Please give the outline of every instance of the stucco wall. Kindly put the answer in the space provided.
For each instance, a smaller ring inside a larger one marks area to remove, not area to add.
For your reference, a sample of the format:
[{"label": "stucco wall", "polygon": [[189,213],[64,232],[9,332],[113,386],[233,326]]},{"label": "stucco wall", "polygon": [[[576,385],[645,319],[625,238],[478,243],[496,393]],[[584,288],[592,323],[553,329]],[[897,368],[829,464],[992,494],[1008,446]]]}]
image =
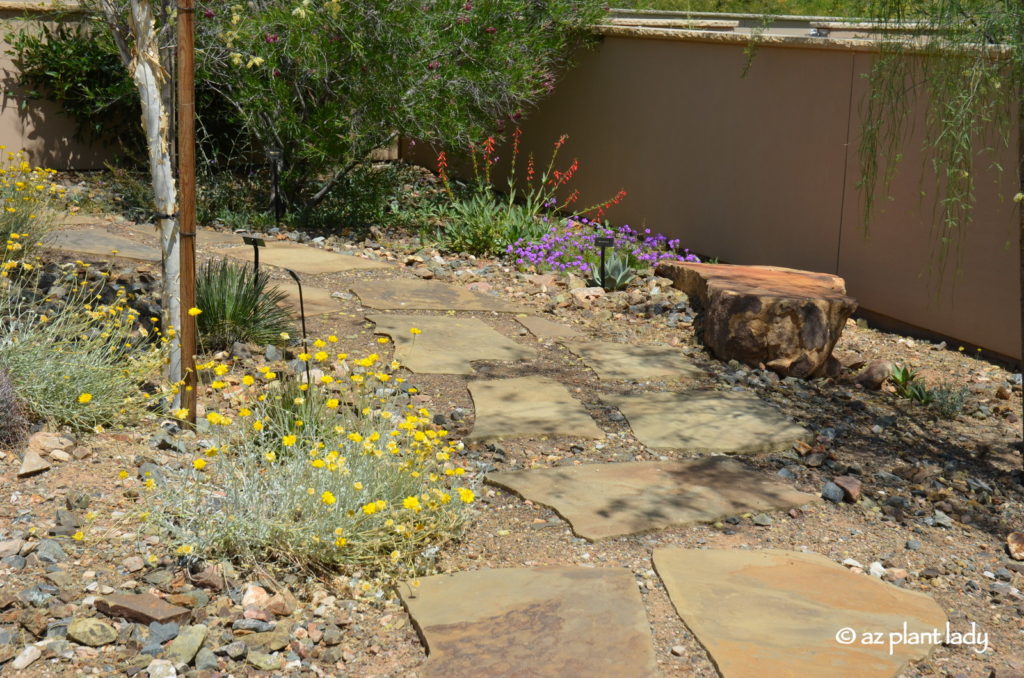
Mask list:
[{"label": "stucco wall", "polygon": [[[746,37],[726,34],[708,34],[616,29],[564,76],[555,93],[524,121],[523,146],[545,161],[552,141],[564,132],[570,135],[562,156],[580,158],[581,167],[573,182],[587,204],[626,189],[629,196],[608,215],[614,222],[646,226],[680,239],[692,250],[733,263],[782,265],[844,275],[850,292],[870,313],[1008,356],[1020,358],[1018,212],[1010,198],[1016,193],[1016,138],[998,156],[1007,173],[977,176],[977,210],[959,256],[959,275],[950,270],[941,281],[930,274],[932,205],[920,192],[935,184],[919,151],[920,137],[910,142],[890,199],[870,223],[870,237],[865,237],[857,152],[866,72],[873,56],[854,41],[783,37],[758,49],[744,77]],[[418,160],[431,163],[421,146]]]},{"label": "stucco wall", "polygon": [[46,6],[38,2],[20,2],[8,0],[0,3],[0,80],[4,89],[0,93],[0,144],[11,150],[26,150],[33,164],[61,170],[72,169],[98,169],[115,156],[115,150],[91,143],[85,143],[74,139],[75,125],[71,119],[61,113],[59,107],[51,102],[26,99],[14,84],[16,69],[9,54],[10,46],[6,39],[8,34],[47,16],[43,11]]}]

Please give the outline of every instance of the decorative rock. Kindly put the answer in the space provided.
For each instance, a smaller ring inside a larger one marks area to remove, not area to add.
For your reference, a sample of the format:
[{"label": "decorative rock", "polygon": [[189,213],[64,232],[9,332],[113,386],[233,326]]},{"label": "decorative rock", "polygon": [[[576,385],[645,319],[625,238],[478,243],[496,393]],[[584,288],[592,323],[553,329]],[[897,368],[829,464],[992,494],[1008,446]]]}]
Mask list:
[{"label": "decorative rock", "polygon": [[531,569],[487,569],[423,578],[418,589],[402,584],[400,594],[431,652],[425,662],[416,669],[421,678],[461,676],[586,676],[590,678],[650,678],[658,674],[644,606],[632,572],[623,568],[550,567]]},{"label": "decorative rock", "polygon": [[143,594],[114,594],[96,600],[96,608],[101,612],[113,617],[123,617],[128,620],[148,624],[155,621],[159,622],[180,621],[186,618],[190,613],[188,609],[172,605],[149,593]]},{"label": "decorative rock", "polygon": [[940,510],[936,509],[934,513],[934,523],[940,527],[949,528],[954,527],[952,520],[947,514]]},{"label": "decorative rock", "polygon": [[659,263],[655,274],[672,280],[674,286],[700,301],[704,308],[702,341],[721,360],[735,359],[752,367],[762,364],[783,376],[810,378],[822,373],[848,318],[856,308],[856,301],[845,294],[845,284],[842,278],[828,274],[765,266],[737,266],[717,264],[700,264],[676,261]]},{"label": "decorative rock", "polygon": [[[862,642],[865,633],[883,633],[883,639],[895,630],[923,633],[945,628],[946,617],[939,605],[921,593],[906,591],[872,577],[858,576],[819,554],[772,550],[692,550],[660,547],[654,551],[654,564],[680,617],[708,651],[722,678],[846,675],[885,678],[896,675],[910,661],[923,658],[933,649],[926,636],[920,643],[870,644]],[[853,638],[836,633],[849,628],[855,632]]]},{"label": "decorative rock", "polygon": [[68,557],[58,542],[50,539],[46,539],[41,541],[35,551],[35,556],[45,563],[53,564],[65,561]]},{"label": "decorative rock", "polygon": [[1024,560],[1024,532],[1013,532],[1008,535],[1007,540],[1007,546],[1009,554],[1014,560]]},{"label": "decorative rock", "polygon": [[854,383],[858,384],[869,390],[878,390],[888,380],[892,373],[893,367],[893,363],[882,360],[873,360],[867,364],[863,371],[856,375],[853,379]]},{"label": "decorative rock", "polygon": [[177,672],[173,663],[164,659],[154,659],[148,664],[146,668],[149,678],[177,678]]},{"label": "decorative rock", "polygon": [[260,670],[271,671],[279,670],[284,665],[284,658],[279,655],[273,655],[255,651],[250,651],[247,656],[247,661]]},{"label": "decorative rock", "polygon": [[34,450],[28,449],[25,453],[20,467],[18,473],[19,478],[29,477],[46,471],[50,469],[51,465]]},{"label": "decorative rock", "polygon": [[128,572],[133,573],[142,570],[145,566],[144,560],[139,556],[133,556],[123,560],[122,565]]},{"label": "decorative rock", "polygon": [[42,653],[41,649],[35,645],[27,645],[14,659],[9,666],[16,671],[21,671],[25,669],[30,665],[41,657]]},{"label": "decorative rock", "polygon": [[852,476],[844,476],[834,478],[833,483],[842,489],[844,493],[844,498],[851,503],[855,503],[860,500],[862,489],[862,484],[860,480]]},{"label": "decorative rock", "polygon": [[298,606],[298,602],[292,594],[285,589],[282,589],[267,602],[265,609],[269,612],[279,617],[286,617],[291,615]]},{"label": "decorative rock", "polygon": [[833,503],[841,503],[845,496],[845,492],[840,486],[833,482],[827,482],[823,487],[821,494],[822,497]]},{"label": "decorative rock", "polygon": [[251,631],[259,633],[270,631],[275,628],[275,624],[263,620],[244,618],[235,621],[232,625],[232,629],[237,630]]},{"label": "decorative rock", "polygon": [[905,546],[907,550],[917,551],[921,549],[922,545],[920,541],[911,539],[906,541]]},{"label": "decorative rock", "polygon": [[198,652],[195,658],[195,668],[200,671],[215,671],[219,669],[219,662],[216,655],[209,648],[201,648]]},{"label": "decorative rock", "polygon": [[175,622],[171,622],[164,624],[157,622],[153,622],[149,624],[149,637],[148,642],[151,644],[158,644],[160,645],[177,637],[180,630],[180,625]]},{"label": "decorative rock", "polygon": [[189,664],[195,657],[207,636],[207,626],[201,624],[182,627],[178,635],[168,646],[163,657],[177,665],[182,664]]},{"label": "decorative rock", "polygon": [[752,517],[752,523],[757,526],[761,526],[765,527],[773,524],[773,520],[770,516],[765,513],[760,513]]},{"label": "decorative rock", "polygon": [[5,558],[11,556],[18,555],[24,543],[22,539],[14,539],[0,542],[0,558]]},{"label": "decorative rock", "polygon": [[116,642],[118,634],[117,630],[110,624],[96,618],[80,618],[72,621],[67,628],[68,636],[76,642],[93,647],[97,647]]},{"label": "decorative rock", "polygon": [[254,584],[248,584],[244,590],[241,603],[243,607],[250,607],[265,608],[269,602],[271,597],[269,593],[262,587]]},{"label": "decorative rock", "polygon": [[225,655],[234,660],[238,660],[245,657],[248,651],[248,646],[242,641],[236,641],[217,649],[215,653]]},{"label": "decorative rock", "polygon": [[875,561],[870,564],[868,571],[870,575],[881,579],[886,572],[886,568],[878,561]]}]

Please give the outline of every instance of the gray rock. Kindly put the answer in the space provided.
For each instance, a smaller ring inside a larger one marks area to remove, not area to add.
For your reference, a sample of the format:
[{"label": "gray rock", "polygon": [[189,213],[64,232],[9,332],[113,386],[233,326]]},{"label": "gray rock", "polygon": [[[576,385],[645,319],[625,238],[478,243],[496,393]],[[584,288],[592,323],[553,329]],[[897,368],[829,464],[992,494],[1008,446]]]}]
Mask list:
[{"label": "gray rock", "polygon": [[0,559],[3,563],[13,570],[17,571],[23,569],[26,565],[26,561],[25,557],[18,555],[13,555]]},{"label": "gray rock", "polygon": [[177,678],[177,672],[173,664],[169,661],[162,659],[154,659],[146,668],[149,678]]},{"label": "gray rock", "polygon": [[994,572],[994,576],[999,579],[1003,581],[1008,582],[1012,581],[1013,575],[1008,569],[1004,568],[999,568]]},{"label": "gray rock", "polygon": [[17,595],[18,599],[23,603],[35,607],[43,607],[47,605],[49,601],[58,590],[53,587],[41,584],[20,591]]},{"label": "gray rock", "polygon": [[284,358],[283,352],[277,347],[273,345],[269,345],[265,347],[264,356],[268,362],[274,362],[283,360]]},{"label": "gray rock", "polygon": [[284,661],[280,655],[272,655],[257,651],[253,651],[247,655],[247,659],[252,665],[261,670],[272,671],[280,669]]},{"label": "gray rock", "polygon": [[782,468],[775,474],[780,477],[787,480],[796,480],[796,475],[792,471],[787,468]]},{"label": "gray rock", "polygon": [[67,555],[57,541],[48,539],[40,541],[35,553],[39,560],[45,563],[53,564],[65,561],[67,559]]},{"label": "gray rock", "polygon": [[149,634],[148,643],[162,644],[177,637],[180,629],[179,623],[174,622],[170,622],[162,624],[158,622],[151,622],[149,625]]},{"label": "gray rock", "polygon": [[917,540],[911,539],[912,540],[907,540],[905,545],[906,549],[914,551],[918,551],[922,546],[921,542]]},{"label": "gray rock", "polygon": [[837,504],[843,501],[845,494],[842,488],[830,481],[826,483],[823,487],[821,494],[822,497],[831,502]]},{"label": "gray rock", "polygon": [[19,634],[17,627],[0,627],[0,646],[13,645],[18,640]]},{"label": "gray rock", "polygon": [[16,671],[22,671],[41,657],[42,653],[41,649],[35,645],[28,645],[17,655],[9,666]]},{"label": "gray rock", "polygon": [[759,526],[769,526],[773,524],[773,520],[770,516],[765,513],[760,513],[752,517],[752,521],[754,525]]},{"label": "gray rock", "polygon": [[323,643],[328,646],[335,646],[340,644],[342,640],[342,631],[338,626],[331,624],[324,629],[322,640]]},{"label": "gray rock", "polygon": [[243,641],[239,640],[230,643],[214,650],[215,654],[227,656],[233,660],[239,660],[245,657],[249,648]]},{"label": "gray rock", "polygon": [[219,669],[219,664],[217,656],[208,647],[200,649],[195,658],[195,669],[202,671],[204,670],[215,671]]},{"label": "gray rock", "polygon": [[275,624],[273,623],[255,619],[238,619],[232,625],[232,629],[237,630],[244,630],[256,632],[264,632],[269,631],[275,628]]}]

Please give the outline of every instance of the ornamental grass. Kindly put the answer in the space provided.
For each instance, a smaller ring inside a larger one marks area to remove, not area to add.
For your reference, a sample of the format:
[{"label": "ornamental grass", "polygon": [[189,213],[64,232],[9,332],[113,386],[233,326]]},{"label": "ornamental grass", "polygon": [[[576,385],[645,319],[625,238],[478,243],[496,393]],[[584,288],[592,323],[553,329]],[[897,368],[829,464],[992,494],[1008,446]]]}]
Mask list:
[{"label": "ornamental grass", "polygon": [[413,575],[430,569],[432,554],[459,531],[464,507],[475,499],[472,491],[463,481],[464,470],[452,460],[462,445],[449,439],[447,432],[432,424],[430,412],[410,405],[397,362],[386,363],[377,353],[356,359],[337,351],[335,336],[298,356],[309,363],[313,382],[307,384],[265,366],[246,372],[226,363],[210,362],[199,366],[220,407],[206,409],[199,418],[208,445],[199,451],[180,474],[161,483],[147,479],[146,515],[174,534],[180,553],[194,557],[227,559],[243,564],[297,566],[314,570],[373,572],[383,577]]}]

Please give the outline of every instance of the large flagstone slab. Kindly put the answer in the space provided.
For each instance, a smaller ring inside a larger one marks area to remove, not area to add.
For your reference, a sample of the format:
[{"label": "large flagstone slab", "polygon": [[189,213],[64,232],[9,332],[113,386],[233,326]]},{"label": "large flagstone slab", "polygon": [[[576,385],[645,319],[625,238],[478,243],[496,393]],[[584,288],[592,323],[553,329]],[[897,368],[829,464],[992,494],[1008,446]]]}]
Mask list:
[{"label": "large flagstone slab", "polygon": [[594,370],[602,380],[693,379],[701,376],[705,373],[688,361],[686,357],[679,349],[668,346],[627,344],[599,341],[568,341],[563,343],[571,352],[584,359],[588,367]]},{"label": "large flagstone slab", "polygon": [[[376,324],[376,333],[390,335],[395,343],[395,358],[415,373],[436,374],[475,374],[471,362],[478,360],[513,361],[533,359],[536,355],[536,349],[520,345],[502,335],[477,318],[442,316],[429,316],[376,314],[366,318]],[[415,327],[422,332],[415,336],[409,331]]]},{"label": "large flagstone slab", "polygon": [[[260,263],[293,270],[300,273],[313,274],[331,273],[360,270],[376,270],[394,267],[385,263],[354,256],[335,253],[297,243],[271,241],[261,248],[259,256]],[[255,258],[252,246],[241,246],[222,250],[222,254],[240,260],[252,262]]]},{"label": "large flagstone slab", "polygon": [[570,522],[575,534],[591,541],[716,520],[731,515],[793,507],[819,500],[815,495],[799,492],[788,485],[759,473],[748,470],[734,460],[724,457],[709,457],[701,459],[673,462],[634,462],[584,465],[487,474],[486,481],[515,492],[526,499],[549,506]]},{"label": "large flagstone slab", "polygon": [[[856,574],[818,554],[773,550],[696,550],[661,548],[654,550],[654,564],[679,615],[711,655],[723,678],[799,678],[809,676],[887,678],[898,674],[909,661],[926,657],[935,643],[903,634],[941,630],[940,643],[945,637],[946,615],[932,599],[921,593],[903,590],[870,576]],[[891,633],[910,640],[890,646]]]},{"label": "large flagstone slab", "polygon": [[554,339],[573,338],[583,336],[580,332],[569,326],[558,323],[536,316],[526,316],[524,317],[517,317],[518,322],[539,339],[545,339],[550,338]]},{"label": "large flagstone slab", "polygon": [[590,438],[603,438],[604,434],[584,408],[563,385],[553,379],[542,377],[517,378],[470,382],[469,389],[473,400],[476,416],[474,428],[468,438],[480,440],[502,439],[548,435],[560,435]]},{"label": "large flagstone slab", "polygon": [[110,258],[117,257],[158,263],[161,259],[160,250],[111,233],[102,228],[90,228],[74,230],[57,230],[47,234],[43,241],[45,246],[74,256]]},{"label": "large flagstone slab", "polygon": [[688,452],[740,454],[784,451],[799,441],[809,439],[810,433],[784,416],[780,411],[751,394],[713,391],[693,391],[684,393],[658,392],[623,395],[601,395],[602,400],[618,408],[626,418],[636,437],[646,446],[656,449],[680,449]]},{"label": "large flagstone slab", "polygon": [[626,568],[555,567],[530,569],[518,568],[481,570],[422,578],[419,586],[401,585],[401,596],[428,650],[427,661],[416,670],[420,678],[451,678],[467,676],[494,678],[565,678],[576,675],[591,678],[652,678],[658,674],[647,619],[633,574]]},{"label": "large flagstone slab", "polygon": [[384,310],[444,310],[467,311],[488,311],[518,313],[525,312],[523,308],[506,302],[497,297],[436,281],[397,278],[388,280],[360,281],[351,285],[351,290],[357,295],[364,306]]},{"label": "large flagstone slab", "polygon": [[[196,244],[200,248],[236,246],[242,244],[242,236],[238,234],[215,230],[207,228],[198,228],[196,232]],[[158,245],[159,241],[159,234],[154,225],[139,224],[125,227],[127,231],[135,236]]]},{"label": "large flagstone slab", "polygon": [[[322,288],[303,285],[302,290],[302,298],[304,303],[305,313],[307,317],[341,311],[343,304],[339,300],[332,297],[330,290]],[[273,280],[270,285],[278,288],[287,295],[286,304],[298,317],[300,308],[299,297],[299,286],[289,281]]]}]

